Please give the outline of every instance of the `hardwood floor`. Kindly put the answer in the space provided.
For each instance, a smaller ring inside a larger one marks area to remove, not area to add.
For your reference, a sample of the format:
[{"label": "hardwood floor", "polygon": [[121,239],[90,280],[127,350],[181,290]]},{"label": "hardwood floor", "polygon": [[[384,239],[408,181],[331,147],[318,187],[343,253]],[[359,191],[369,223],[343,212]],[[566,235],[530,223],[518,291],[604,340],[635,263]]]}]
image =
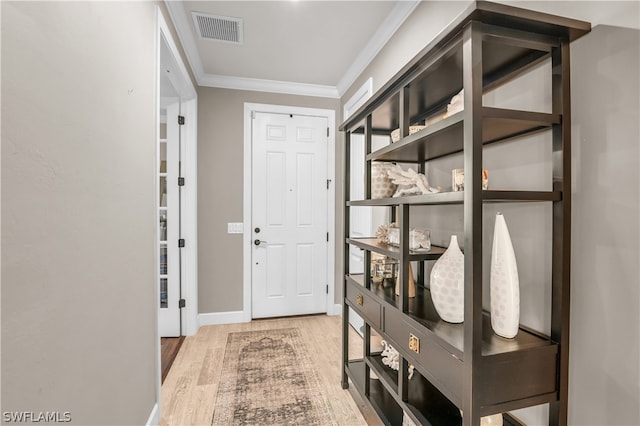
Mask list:
[{"label": "hardwood floor", "polygon": [[176,357],[185,338],[185,336],[181,336],[179,337],[165,337],[161,338],[161,370],[162,374],[161,379],[163,383]]},{"label": "hardwood floor", "polygon": [[[226,342],[227,334],[232,332],[292,327],[298,328],[315,366],[320,384],[327,396],[340,426],[379,425],[379,421],[368,405],[359,398],[356,392],[341,389],[340,378],[341,319],[337,316],[316,315],[310,316],[257,320],[247,323],[201,327],[197,334],[186,338],[162,386],[161,415],[160,425],[211,425]],[[355,342],[349,350],[355,354],[363,352],[356,338],[349,341]],[[359,407],[364,410],[366,418],[361,414]]]}]

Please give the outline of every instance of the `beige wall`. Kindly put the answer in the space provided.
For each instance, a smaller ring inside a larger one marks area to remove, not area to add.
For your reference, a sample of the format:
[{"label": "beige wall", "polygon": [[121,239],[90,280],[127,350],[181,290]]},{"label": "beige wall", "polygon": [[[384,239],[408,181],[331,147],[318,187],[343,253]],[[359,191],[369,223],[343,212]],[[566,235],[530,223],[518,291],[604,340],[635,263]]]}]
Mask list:
[{"label": "beige wall", "polygon": [[337,110],[339,101],[334,99],[199,87],[198,92],[198,245],[199,313],[239,311],[243,310],[243,251],[241,234],[227,234],[227,222],[243,222],[243,154],[244,132],[244,103],[257,103]]},{"label": "beige wall", "polygon": [[[572,140],[573,144],[572,291],[569,409],[569,423],[573,425],[640,425],[640,349],[640,222],[640,157],[639,100],[640,4],[636,2],[534,2],[512,1],[514,5],[586,20],[594,24],[594,31],[572,44]],[[546,207],[521,207],[515,206],[499,206],[507,218],[519,261],[523,322],[544,330],[549,328],[548,311],[549,289],[539,277],[549,276],[549,260],[536,248],[549,246],[532,229],[550,229],[549,212]],[[373,77],[374,90],[379,88],[416,54],[455,16],[466,7],[467,2],[423,2],[341,99],[342,105],[368,77]],[[550,158],[543,157],[551,145],[548,137],[535,135],[521,144],[507,143],[485,149],[485,163],[490,169],[490,185],[494,187],[513,183],[541,186],[549,185]],[[547,64],[536,69],[509,87],[485,97],[485,103],[510,105],[532,95],[535,103],[549,102],[531,87],[550,87]],[[430,208],[447,219],[429,223],[437,231],[432,233],[436,243],[445,241],[451,233],[462,231],[462,214],[453,207]],[[461,159],[453,157],[434,162],[427,175],[437,185],[446,185],[447,171]],[[490,250],[494,207],[485,208],[485,251]],[[518,413],[531,424],[545,424],[545,409],[536,409]],[[341,154],[336,161],[343,163]]]},{"label": "beige wall", "polygon": [[156,11],[153,2],[1,2],[2,11],[2,273],[2,411],[69,411],[74,424],[130,425],[146,423],[156,398],[155,224],[155,174],[156,130],[155,75]]}]

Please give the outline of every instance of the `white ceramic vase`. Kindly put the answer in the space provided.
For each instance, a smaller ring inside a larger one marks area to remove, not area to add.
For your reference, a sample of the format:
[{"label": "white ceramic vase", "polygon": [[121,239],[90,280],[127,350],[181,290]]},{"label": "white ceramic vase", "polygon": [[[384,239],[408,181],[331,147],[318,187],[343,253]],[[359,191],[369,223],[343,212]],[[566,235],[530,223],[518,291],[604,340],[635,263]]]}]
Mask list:
[{"label": "white ceramic vase", "polygon": [[392,167],[393,164],[387,163],[373,162],[371,168],[371,199],[391,198],[396,191],[397,185],[392,182],[388,174],[388,170]]},{"label": "white ceramic vase", "polygon": [[517,334],[519,326],[520,303],[519,296],[519,280],[515,255],[507,226],[502,213],[497,213],[495,223],[491,262],[490,285],[491,325],[497,335],[507,338],[514,338]]},{"label": "white ceramic vase", "polygon": [[438,259],[433,268],[430,275],[430,287],[432,299],[438,315],[445,321],[452,323],[461,323],[464,319],[464,256],[459,247],[456,235],[452,235],[450,243],[448,248],[442,256]]}]

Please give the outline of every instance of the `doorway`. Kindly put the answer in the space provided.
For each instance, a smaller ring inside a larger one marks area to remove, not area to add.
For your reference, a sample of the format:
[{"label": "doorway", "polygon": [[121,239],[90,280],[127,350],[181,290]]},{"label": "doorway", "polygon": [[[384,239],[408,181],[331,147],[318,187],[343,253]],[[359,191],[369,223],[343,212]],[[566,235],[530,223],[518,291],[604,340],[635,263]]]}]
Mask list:
[{"label": "doorway", "polygon": [[156,202],[156,245],[154,250],[156,263],[154,302],[157,308],[158,327],[156,331],[156,372],[157,405],[150,418],[150,423],[157,424],[162,373],[161,338],[194,335],[197,331],[197,237],[196,196],[197,192],[196,177],[197,141],[196,137],[197,121],[197,94],[162,12],[158,6],[157,11],[158,28],[156,42],[157,145],[155,186]]},{"label": "doorway", "polygon": [[243,318],[247,322],[254,318],[319,313],[334,314],[334,253],[335,203],[334,199],[335,111],[257,104],[245,104],[244,241],[244,295]]}]

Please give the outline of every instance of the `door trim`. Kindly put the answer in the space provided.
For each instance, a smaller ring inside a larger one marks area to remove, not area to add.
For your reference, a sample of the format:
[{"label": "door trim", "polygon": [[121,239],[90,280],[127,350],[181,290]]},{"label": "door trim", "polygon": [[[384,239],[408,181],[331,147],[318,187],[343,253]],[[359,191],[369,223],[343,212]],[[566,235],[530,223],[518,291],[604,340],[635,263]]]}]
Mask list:
[{"label": "door trim", "polygon": [[[182,147],[183,175],[187,184],[183,187],[182,214],[182,236],[188,242],[182,250],[182,297],[188,302],[181,312],[183,328],[182,333],[188,336],[196,334],[198,329],[197,252],[197,93],[167,23],[159,6],[157,12],[158,27],[157,52],[157,73],[160,69],[160,44],[163,38],[172,53],[178,76],[174,76],[181,102],[181,113],[185,118],[185,122],[182,135],[183,139]],[[157,77],[157,94],[159,104],[159,73]],[[160,116],[156,121],[159,129]],[[156,267],[156,274],[160,271]]]},{"label": "door trim", "polygon": [[252,318],[251,308],[252,304],[251,292],[252,274],[251,262],[252,250],[251,242],[252,230],[252,113],[257,112],[302,115],[322,117],[327,119],[329,128],[327,159],[327,177],[330,181],[327,203],[327,223],[329,234],[329,240],[327,246],[327,278],[328,282],[327,307],[327,315],[333,315],[337,314],[334,304],[335,290],[335,157],[335,110],[252,103],[244,103],[244,138],[243,195],[243,309],[243,322],[250,322]]},{"label": "door trim", "polygon": [[[158,150],[159,131],[161,119],[160,114],[161,101],[160,96],[161,46],[164,39],[172,54],[177,68],[177,80],[180,84],[180,92],[185,119],[183,151],[183,160],[185,167],[185,181],[190,183],[184,187],[183,214],[183,235],[194,243],[186,245],[183,254],[183,263],[182,296],[188,300],[186,307],[182,309],[183,334],[194,335],[198,330],[197,310],[198,306],[197,273],[197,140],[197,93],[160,6],[156,6],[155,86],[156,94],[156,119],[155,128],[156,150]],[[159,256],[154,256],[155,262],[153,302],[156,307],[155,326],[156,378],[156,400],[148,421],[158,418],[162,408],[161,391],[161,357],[160,336],[158,321],[160,293],[158,284],[159,280]],[[159,181],[154,167],[155,196],[153,209],[157,211],[159,193]],[[154,254],[156,251],[159,231],[157,222],[154,226]],[[160,154],[156,151],[156,165]]]}]

